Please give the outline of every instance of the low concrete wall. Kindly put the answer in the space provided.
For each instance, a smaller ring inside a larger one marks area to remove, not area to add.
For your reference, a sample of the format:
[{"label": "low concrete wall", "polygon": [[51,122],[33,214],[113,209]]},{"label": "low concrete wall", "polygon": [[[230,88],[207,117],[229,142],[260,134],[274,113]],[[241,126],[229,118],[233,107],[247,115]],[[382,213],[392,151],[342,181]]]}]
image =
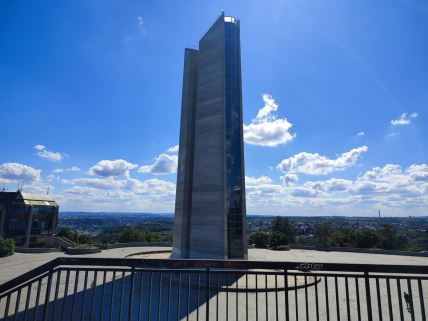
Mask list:
[{"label": "low concrete wall", "polygon": [[66,251],[67,254],[74,255],[82,255],[89,254],[100,253],[102,250],[100,248],[90,249],[69,248],[67,248]]},{"label": "low concrete wall", "polygon": [[322,248],[314,246],[290,245],[290,249],[314,250],[321,251],[326,251],[347,252],[364,253],[375,254],[394,255],[407,256],[428,257],[428,252],[425,251],[421,252],[402,251],[398,250],[393,250],[371,249],[356,248],[348,247],[336,247]]},{"label": "low concrete wall", "polygon": [[100,246],[101,249],[111,249],[129,247],[147,247],[151,246],[156,247],[172,247],[172,243],[168,242],[130,242],[128,243],[119,243],[103,245]]},{"label": "low concrete wall", "polygon": [[16,247],[15,250],[16,253],[43,253],[60,252],[64,252],[60,249],[56,248],[30,248]]}]

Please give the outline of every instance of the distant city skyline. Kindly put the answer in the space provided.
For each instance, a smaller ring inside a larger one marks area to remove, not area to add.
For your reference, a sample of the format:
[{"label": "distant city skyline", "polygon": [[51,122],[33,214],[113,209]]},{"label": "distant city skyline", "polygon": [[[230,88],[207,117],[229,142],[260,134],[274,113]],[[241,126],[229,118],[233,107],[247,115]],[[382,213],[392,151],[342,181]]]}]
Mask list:
[{"label": "distant city skyline", "polygon": [[175,3],[121,3],[77,0],[70,3],[4,3],[0,5],[1,28],[0,61],[0,119],[2,126],[0,145],[0,189],[16,190],[20,184],[26,192],[51,195],[60,204],[60,211],[117,211],[174,213],[181,92],[183,47],[194,46],[202,30],[207,30],[223,8],[241,19],[241,31],[247,214],[376,216],[379,208],[384,216],[409,216],[428,215],[428,60],[428,43],[426,37],[428,26],[428,6],[421,0],[408,3],[399,0],[374,2],[365,0],[354,3],[344,3],[337,0],[321,4],[308,1],[237,1],[232,4],[222,1]]}]

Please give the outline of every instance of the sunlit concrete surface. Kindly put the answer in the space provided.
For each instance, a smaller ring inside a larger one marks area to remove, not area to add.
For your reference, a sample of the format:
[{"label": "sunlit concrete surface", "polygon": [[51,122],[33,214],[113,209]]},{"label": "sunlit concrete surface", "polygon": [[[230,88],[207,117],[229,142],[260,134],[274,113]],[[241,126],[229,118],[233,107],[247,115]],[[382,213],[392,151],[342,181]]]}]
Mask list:
[{"label": "sunlit concrete surface", "polygon": [[[428,258],[422,257],[387,255],[360,253],[334,252],[328,252],[308,250],[275,251],[263,249],[249,249],[249,260],[272,261],[317,262],[315,263],[352,263],[404,265],[428,265]],[[162,251],[171,250],[171,248],[163,247],[146,247],[142,248],[132,247],[124,248],[105,250],[99,253],[77,256],[68,255],[62,252],[46,253],[35,254],[29,253],[16,253],[12,256],[0,258],[0,284],[31,270],[58,257],[68,256],[71,257],[96,257],[123,258],[135,253],[154,251]],[[153,258],[168,258],[167,252],[153,256]]]},{"label": "sunlit concrete surface", "polygon": [[75,258],[82,257],[95,257],[118,258],[123,258],[133,253],[144,251],[170,250],[172,248],[154,247],[145,247],[143,248],[133,247],[121,248],[105,250],[99,253],[83,255],[68,255],[63,252],[41,253],[16,253],[12,256],[0,258],[0,284],[1,284],[33,269],[58,257],[71,257]]},{"label": "sunlit concrete surface", "polygon": [[[132,312],[131,320],[137,320],[139,314],[145,321],[150,314],[150,320],[165,320],[168,312],[171,320],[191,320],[205,320],[207,306],[205,302],[207,295],[204,285],[205,276],[204,272],[199,274],[200,286],[198,295],[198,274],[182,273],[179,283],[175,275],[170,285],[168,272],[161,275],[157,272],[136,273],[131,283],[131,272],[119,272],[114,275],[115,284],[113,287],[113,272],[107,272],[104,277],[103,272],[71,272],[62,271],[60,275],[53,274],[47,320],[58,320],[63,310],[65,314],[65,320],[70,320],[74,301],[74,318],[79,319],[84,306],[84,320],[89,320],[92,314],[94,320],[104,320],[108,318],[112,306],[112,320],[128,319],[129,306]],[[353,320],[358,320],[357,300],[360,302],[360,312],[361,320],[367,320],[366,284],[364,278],[349,277],[347,285],[344,278],[338,277],[337,286],[335,277],[322,278],[314,285],[295,290],[292,277],[288,282],[290,291],[263,291],[264,284],[264,275],[258,275],[257,280],[259,292],[233,292],[234,288],[244,288],[247,281],[252,288],[256,281],[256,275],[231,275],[226,283],[220,282],[219,293],[216,287],[216,275],[214,271],[211,281],[211,290],[209,294],[209,316],[211,320],[225,320],[228,313],[228,320],[277,320],[285,320],[285,295],[288,294],[290,320],[296,320],[296,310],[300,320],[326,320],[327,308],[330,314],[330,320],[337,320],[337,313],[341,320],[348,320],[348,312]],[[259,249],[250,249],[249,254],[251,260],[333,263],[403,264],[412,265],[428,265],[428,258],[371,254],[293,250],[281,252]],[[3,282],[60,256],[67,256],[62,253],[34,254],[18,254],[0,260],[0,277]],[[380,320],[379,314],[383,315],[383,320],[389,320],[387,281],[382,277],[379,281],[379,296],[377,296],[375,279],[370,280],[371,302],[374,320]],[[407,310],[404,293],[409,293],[409,283],[405,279],[398,282],[394,279],[390,279],[391,306],[395,319],[400,319],[400,311],[399,296],[402,300],[403,320],[412,320],[411,313]],[[125,257],[131,254],[146,251],[164,251],[172,249],[163,247],[138,247],[107,250],[97,254],[85,255],[83,257]],[[411,280],[415,320],[421,320],[420,300],[417,281]],[[37,319],[42,318],[45,297],[43,294],[36,306],[35,300],[30,300],[28,312],[32,319],[37,308]],[[16,307],[17,293],[11,297],[9,313],[11,318]],[[23,317],[25,306],[25,300],[21,299],[17,310],[19,314],[18,319]],[[424,295],[428,295],[428,281],[422,281],[421,285]],[[278,275],[278,284],[283,286],[284,280],[282,275]],[[46,289],[47,279],[41,282],[42,293]],[[0,303],[0,313],[5,311],[5,300]],[[32,294],[37,292],[37,283],[31,287]],[[25,288],[20,295],[24,298],[29,290]],[[58,283],[57,300],[53,298]],[[424,306],[428,312],[428,303],[425,297]],[[268,287],[272,289],[272,280],[268,280]],[[134,300],[130,305],[130,292]],[[381,308],[380,314],[378,309],[379,301]],[[339,293],[336,299],[336,286]],[[68,291],[64,288],[68,282]],[[398,284],[400,288],[400,297],[398,293]],[[54,309],[53,301],[57,301]]]}]

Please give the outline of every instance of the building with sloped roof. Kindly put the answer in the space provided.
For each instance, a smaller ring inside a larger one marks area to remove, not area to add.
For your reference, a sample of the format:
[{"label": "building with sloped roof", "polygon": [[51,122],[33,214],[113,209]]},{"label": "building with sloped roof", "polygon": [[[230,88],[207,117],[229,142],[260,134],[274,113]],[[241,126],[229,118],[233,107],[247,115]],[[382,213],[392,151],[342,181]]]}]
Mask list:
[{"label": "building with sloped roof", "polygon": [[1,237],[14,239],[18,246],[30,247],[39,243],[38,239],[45,236],[51,236],[56,233],[59,205],[48,195],[35,195],[23,192],[19,190],[15,192],[0,192],[0,235]]}]

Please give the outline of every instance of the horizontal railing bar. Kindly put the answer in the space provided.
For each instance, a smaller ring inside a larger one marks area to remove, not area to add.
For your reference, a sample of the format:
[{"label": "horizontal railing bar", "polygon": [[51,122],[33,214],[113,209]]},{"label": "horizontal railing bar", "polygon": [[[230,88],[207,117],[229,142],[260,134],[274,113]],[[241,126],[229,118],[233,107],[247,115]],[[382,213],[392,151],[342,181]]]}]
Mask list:
[{"label": "horizontal railing bar", "polygon": [[[353,273],[338,273],[328,272],[308,271],[294,272],[290,271],[288,275],[299,276],[309,275],[323,277],[350,277],[363,279],[366,277],[359,272]],[[262,270],[257,271],[249,270],[211,269],[211,273],[230,274],[230,273],[237,274],[260,275],[283,275],[283,271],[278,272],[274,271]],[[155,268],[135,268],[134,272],[170,272],[193,273],[195,274],[200,273],[205,273],[206,270],[198,268],[194,269],[185,268],[181,269]],[[114,267],[110,268],[106,268],[78,267],[79,268],[71,267],[61,267],[57,270],[72,271],[94,271],[107,272],[111,271],[122,272],[131,272],[133,268],[126,268],[128,269]],[[394,279],[400,279],[410,277],[405,274],[398,275],[384,274],[369,274],[368,277],[375,279],[383,279],[387,278]],[[428,276],[419,276],[411,274],[410,278],[416,280],[428,280]]]},{"label": "horizontal railing bar", "polygon": [[7,295],[17,291],[31,285],[31,286],[35,283],[42,279],[47,277],[49,273],[45,273],[36,278],[31,279],[31,280],[24,283],[5,292],[0,295],[0,300],[7,296]]},{"label": "horizontal railing bar", "polygon": [[3,293],[0,294],[0,300],[7,296],[7,295],[17,291],[35,283],[45,278],[49,275],[49,271],[47,271],[37,277],[31,279],[21,284],[11,288],[12,289],[7,290]]},{"label": "horizontal railing bar", "polygon": [[66,271],[87,271],[110,272],[114,271],[119,272],[132,272],[133,270],[136,272],[140,271],[145,272],[173,272],[194,273],[201,273],[207,271],[204,269],[199,269],[187,268],[179,269],[157,268],[119,268],[113,267],[109,268],[89,267],[75,267],[61,266],[56,269]]},{"label": "horizontal railing bar", "polygon": [[18,286],[27,281],[37,277],[59,265],[58,263],[58,259],[55,259],[51,261],[46,263],[23,274],[15,278],[0,285],[0,294],[1,294],[8,290]]},{"label": "horizontal railing bar", "polygon": [[[369,278],[384,278],[383,274],[375,275],[371,273],[381,273],[404,274],[413,279],[427,280],[428,275],[428,266],[392,265],[351,264],[329,263],[316,263],[260,261],[232,260],[200,260],[186,259],[182,260],[170,259],[140,259],[118,258],[98,258],[80,257],[76,258],[62,257],[53,260],[36,268],[1,285],[0,286],[0,295],[3,297],[5,292],[18,287],[27,282],[59,267],[62,269],[79,270],[106,271],[115,269],[125,272],[131,270],[123,268],[133,268],[137,270],[156,271],[164,270],[169,272],[178,271],[194,273],[198,273],[202,269],[210,268],[213,272],[226,273],[238,273],[257,274],[278,275],[287,270],[290,275],[306,275],[310,273],[317,276],[360,277],[357,273],[370,273]],[[401,278],[397,275],[388,275],[389,278]],[[264,271],[267,270],[281,270],[281,272],[271,271]],[[416,275],[427,275],[426,277]],[[250,271],[253,270],[262,270],[260,271]],[[350,271],[352,274],[345,273]]]},{"label": "horizontal railing bar", "polygon": [[417,266],[413,265],[386,265],[370,264],[326,263],[287,262],[271,261],[224,260],[204,260],[184,259],[180,260],[174,259],[144,259],[110,258],[64,258],[57,258],[59,265],[87,265],[110,266],[127,266],[136,268],[140,267],[153,268],[208,268],[213,269],[218,268],[235,270],[242,269],[264,269],[309,270],[331,271],[354,272],[396,273],[419,274],[428,274],[428,266],[421,265]]}]

